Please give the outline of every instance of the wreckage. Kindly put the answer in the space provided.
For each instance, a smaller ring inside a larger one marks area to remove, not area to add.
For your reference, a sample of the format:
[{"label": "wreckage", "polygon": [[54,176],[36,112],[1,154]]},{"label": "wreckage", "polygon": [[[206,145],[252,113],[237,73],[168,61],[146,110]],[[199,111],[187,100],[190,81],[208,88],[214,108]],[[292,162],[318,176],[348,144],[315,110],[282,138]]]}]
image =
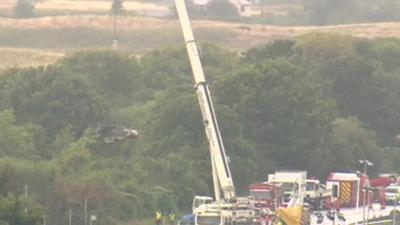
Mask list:
[{"label": "wreckage", "polygon": [[138,131],[133,129],[127,128],[121,125],[113,124],[108,125],[104,124],[100,124],[95,128],[97,135],[98,133],[99,138],[102,138],[104,142],[108,144],[110,143],[114,143],[125,140],[126,139],[132,139],[138,137],[139,134]]}]

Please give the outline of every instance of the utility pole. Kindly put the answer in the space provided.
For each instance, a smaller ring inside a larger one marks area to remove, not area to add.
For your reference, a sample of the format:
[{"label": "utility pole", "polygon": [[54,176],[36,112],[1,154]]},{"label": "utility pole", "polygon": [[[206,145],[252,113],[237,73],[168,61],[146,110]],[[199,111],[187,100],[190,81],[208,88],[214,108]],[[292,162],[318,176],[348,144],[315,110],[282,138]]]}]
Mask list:
[{"label": "utility pole", "polygon": [[68,224],[71,225],[72,225],[72,210],[70,207],[68,215]]},{"label": "utility pole", "polygon": [[[369,196],[366,195],[369,194],[369,181],[368,183],[364,181],[363,186],[363,221],[363,225],[368,224],[368,218],[366,218],[366,208],[365,210],[366,205],[365,204],[368,198],[368,203],[367,207],[369,207]],[[366,180],[367,176],[367,167],[371,167],[375,165],[367,159],[362,159],[364,160],[359,160],[359,163],[363,165],[363,170],[365,178]],[[368,214],[367,216],[369,216]]]},{"label": "utility pole", "polygon": [[117,15],[116,10],[113,10],[114,24],[113,40],[112,47],[113,51],[116,52],[118,51],[118,47],[117,32]]},{"label": "utility pole", "polygon": [[114,24],[113,25],[114,30],[113,31],[113,39],[112,48],[114,52],[116,52],[118,51],[118,47],[117,30],[117,17],[119,12],[120,14],[123,9],[123,0],[113,0],[112,6],[113,20]]},{"label": "utility pole", "polygon": [[87,215],[88,201],[86,196],[85,195],[84,202],[84,213],[85,225],[89,225],[88,224],[87,218],[88,219]]},{"label": "utility pole", "polygon": [[[368,195],[367,210],[366,223],[363,225],[368,225],[369,221],[369,214],[370,208],[369,206],[370,202],[369,197]],[[367,192],[369,196],[369,193],[371,189],[368,187]]]},{"label": "utility pole", "polygon": [[336,210],[338,198],[338,187],[337,185],[333,185],[332,188],[332,197],[334,205],[333,206],[331,209],[332,221],[332,225],[335,225]]},{"label": "utility pole", "polygon": [[358,225],[358,220],[359,208],[360,192],[360,183],[361,175],[359,171],[357,171],[357,189],[356,204],[356,212],[355,212],[357,220],[356,221],[355,225]]},{"label": "utility pole", "polygon": [[398,197],[396,196],[394,204],[393,217],[392,221],[393,219],[393,225],[396,225],[396,221],[397,217],[396,219],[398,213],[396,208],[398,200]]},{"label": "utility pole", "polygon": [[24,194],[25,206],[24,211],[26,215],[27,213],[27,209],[28,195],[28,185],[25,185],[24,188]]},{"label": "utility pole", "polygon": [[362,190],[363,190],[363,225],[365,225],[366,221],[366,214],[365,210],[366,194],[366,187],[364,183]]}]

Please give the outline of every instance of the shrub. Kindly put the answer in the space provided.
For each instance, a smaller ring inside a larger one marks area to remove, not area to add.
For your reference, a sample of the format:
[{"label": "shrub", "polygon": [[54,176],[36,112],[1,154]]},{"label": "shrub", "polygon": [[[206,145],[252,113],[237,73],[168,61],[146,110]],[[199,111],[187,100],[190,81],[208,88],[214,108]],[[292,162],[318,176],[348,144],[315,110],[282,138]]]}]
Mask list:
[{"label": "shrub", "polygon": [[31,0],[18,0],[15,5],[14,9],[14,13],[17,18],[26,18],[33,17],[34,13],[34,5]]}]

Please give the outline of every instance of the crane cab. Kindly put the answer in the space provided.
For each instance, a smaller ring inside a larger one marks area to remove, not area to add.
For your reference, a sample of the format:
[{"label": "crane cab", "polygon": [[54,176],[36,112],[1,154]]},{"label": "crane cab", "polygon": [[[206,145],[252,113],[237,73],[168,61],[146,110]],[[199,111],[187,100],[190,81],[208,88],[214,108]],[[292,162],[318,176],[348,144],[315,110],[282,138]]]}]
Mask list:
[{"label": "crane cab", "polygon": [[205,204],[209,204],[213,203],[213,198],[208,196],[195,196],[193,200],[192,207],[192,212],[196,212],[196,209],[200,206]]},{"label": "crane cab", "polygon": [[224,215],[224,210],[221,210],[221,206],[220,203],[215,202],[214,203],[213,198],[206,196],[195,196],[193,202],[194,225],[225,225],[224,220],[225,222],[224,216],[228,216],[229,215]]}]

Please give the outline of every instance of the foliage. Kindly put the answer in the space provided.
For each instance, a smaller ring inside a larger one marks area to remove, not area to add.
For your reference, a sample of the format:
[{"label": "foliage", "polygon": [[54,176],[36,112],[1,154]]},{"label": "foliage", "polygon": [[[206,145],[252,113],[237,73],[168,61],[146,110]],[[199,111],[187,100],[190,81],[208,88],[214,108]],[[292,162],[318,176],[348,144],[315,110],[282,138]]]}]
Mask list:
[{"label": "foliage", "polygon": [[59,131],[69,126],[73,130],[75,135],[80,135],[88,126],[96,124],[98,120],[104,117],[105,106],[99,96],[94,90],[88,89],[88,85],[80,78],[72,73],[61,70],[57,70],[50,67],[44,68],[12,71],[16,75],[2,78],[11,78],[0,84],[1,90],[0,108],[6,109],[13,108],[17,117],[17,121],[28,121],[45,128],[47,134],[51,137]]},{"label": "foliage", "polygon": [[217,1],[211,1],[207,6],[207,11],[208,17],[213,18],[223,17],[228,18],[234,18],[238,16],[238,11],[232,3],[231,4],[229,0],[221,0]]},{"label": "foliage", "polygon": [[[86,200],[91,211],[97,213],[99,225],[152,217],[154,211],[160,209],[164,212],[190,210],[192,197],[196,194],[212,195],[213,189],[208,145],[193,85],[190,66],[184,48],[169,47],[150,52],[138,57],[107,51],[85,51],[72,54],[47,67],[31,68],[15,68],[2,72],[0,80],[0,195],[4,198],[21,195],[25,185],[29,186],[31,204],[43,205],[49,223],[67,225],[68,210],[73,209],[73,221],[84,223],[83,208]],[[200,53],[207,78],[237,191],[246,195],[248,183],[265,180],[267,174],[279,169],[306,169],[310,174],[324,179],[333,170],[347,171],[358,169],[357,159],[368,158],[376,164],[371,174],[398,171],[399,148],[393,140],[400,129],[400,76],[400,66],[396,60],[400,54],[400,42],[395,39],[368,40],[333,34],[311,34],[293,40],[277,41],[241,54],[209,44],[201,45]],[[140,137],[108,145],[97,136],[94,128],[99,123],[116,123],[139,130]]]},{"label": "foliage", "polygon": [[0,131],[0,153],[2,157],[10,156],[15,157],[25,157],[32,158],[32,152],[34,148],[32,141],[33,141],[33,132],[28,132],[31,131],[27,126],[17,126],[15,123],[15,117],[13,111],[9,110],[4,111],[0,111],[0,125],[2,128]]},{"label": "foliage", "polygon": [[323,0],[305,0],[305,10],[308,11],[309,17],[309,23],[319,25],[332,24],[351,23],[358,22],[362,19],[363,15],[363,1],[357,0],[350,1],[342,0],[333,1]]},{"label": "foliage", "polygon": [[[238,72],[231,79],[239,79],[228,83],[241,83],[239,90],[230,86],[222,88],[223,95],[231,99],[236,99],[232,106],[238,113],[246,132],[245,137],[257,143],[256,148],[265,150],[260,152],[264,158],[272,158],[285,168],[292,169],[306,169],[310,170],[317,165],[324,165],[325,156],[327,153],[325,144],[330,128],[330,123],[336,114],[334,101],[324,96],[317,76],[303,71],[282,60],[272,61],[271,59],[258,67],[251,66]],[[310,159],[310,155],[315,156]],[[291,160],[296,157],[296,161]]]},{"label": "foliage", "polygon": [[307,15],[308,19],[307,23],[310,24],[320,25],[333,24],[354,23],[361,22],[373,22],[398,21],[399,17],[394,12],[400,8],[400,5],[398,1],[388,0],[377,0],[379,1],[372,0],[362,1],[356,0],[352,1],[338,0],[340,1],[318,0],[304,0],[304,5],[305,11],[303,12]]},{"label": "foliage", "polygon": [[140,82],[137,80],[143,79],[142,70],[135,57],[131,57],[122,55],[115,55],[114,52],[108,51],[104,51],[102,52],[81,52],[74,55],[74,57],[68,57],[63,59],[60,66],[66,68],[66,70],[76,74],[80,74],[79,77],[84,79],[86,85],[89,85],[99,94],[101,98],[106,98],[107,102],[115,102],[112,104],[126,105],[135,101],[141,101],[141,96],[137,96],[141,89]]},{"label": "foliage", "polygon": [[111,7],[111,11],[116,15],[116,14],[120,14],[123,10],[124,6],[123,5],[123,0],[113,0]]},{"label": "foliage", "polygon": [[[208,19],[227,20],[238,19],[239,17],[239,13],[237,8],[228,0],[220,0],[216,1],[210,1],[207,5],[201,6],[196,5],[191,1],[187,2],[187,7],[190,14],[191,18],[198,19]],[[173,10],[174,12],[177,10]]]},{"label": "foliage", "polygon": [[14,13],[17,18],[28,18],[33,16],[34,14],[34,5],[32,1],[33,0],[18,0],[15,5],[14,8]]},{"label": "foliage", "polygon": [[400,2],[395,0],[351,0],[353,1],[339,0],[334,1],[328,0],[316,0],[286,1],[260,0],[261,15],[257,17],[247,18],[241,20],[250,21],[256,23],[263,23],[286,26],[307,25],[325,25],[344,24],[357,23],[390,22],[399,21],[400,17],[396,12],[400,9]]},{"label": "foliage", "polygon": [[349,170],[357,167],[357,162],[353,159],[369,159],[375,163],[375,168],[371,168],[374,170],[381,167],[381,164],[383,149],[377,145],[375,134],[374,131],[363,128],[360,121],[353,117],[348,118],[339,118],[334,121],[333,126],[333,130],[331,139],[333,143],[331,148],[332,153],[331,157],[333,158],[331,168],[338,170],[345,168]]},{"label": "foliage", "polygon": [[37,225],[42,224],[43,216],[42,210],[40,206],[36,205],[30,206],[30,208],[26,213],[24,210],[27,204],[27,203],[23,198],[14,196],[8,196],[6,197],[0,197],[0,221],[5,224],[14,225]]},{"label": "foliage", "polygon": [[[352,37],[336,35],[309,35],[301,39],[296,46],[296,51],[299,52],[298,56],[298,60],[304,64],[309,70],[323,75],[326,80],[326,88],[330,90],[330,94],[335,98],[342,115],[349,116],[356,116],[361,120],[373,128],[377,133],[377,137],[382,145],[392,145],[392,137],[398,134],[398,122],[400,106],[398,102],[398,81],[399,77],[389,71],[394,69],[382,68],[382,58],[369,56],[376,53],[376,47],[368,43],[355,41]],[[392,43],[390,41],[383,41],[380,45]]]}]

